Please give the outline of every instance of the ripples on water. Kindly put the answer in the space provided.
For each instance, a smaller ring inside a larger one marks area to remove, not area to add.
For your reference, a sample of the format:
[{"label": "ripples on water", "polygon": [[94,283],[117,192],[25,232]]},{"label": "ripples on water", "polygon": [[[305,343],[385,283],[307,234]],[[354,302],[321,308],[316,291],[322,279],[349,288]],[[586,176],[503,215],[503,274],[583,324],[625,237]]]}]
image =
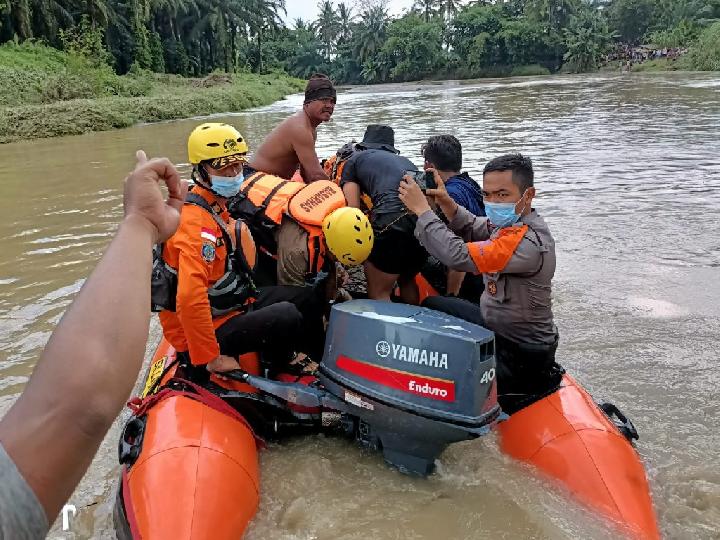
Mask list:
[{"label": "ripples on water", "polygon": [[[547,218],[557,240],[558,270],[554,285],[555,311],[561,334],[560,360],[595,396],[612,399],[632,417],[642,436],[638,448],[647,465],[663,531],[668,538],[720,538],[720,405],[717,355],[720,348],[720,220],[720,79],[712,75],[667,74],[648,76],[594,76],[357,87],[341,94],[333,122],[320,128],[318,147],[327,156],[350,138],[361,139],[366,124],[382,122],[394,126],[399,150],[420,165],[419,147],[429,134],[453,133],[463,141],[465,166],[477,179],[488,158],[509,151],[524,151],[535,160],[539,211]],[[454,538],[610,538],[604,526],[497,452],[491,438],[453,447],[442,457],[439,474],[427,481],[409,479],[386,469],[377,455],[364,454],[346,442],[313,437],[294,441],[263,453],[262,508],[248,535],[253,539]],[[0,411],[21,390],[49,334],[107,244],[121,214],[121,179],[131,166],[136,148],[171,157],[187,175],[186,138],[197,119],[105,133],[0,146],[2,196],[0,203]],[[108,495],[114,487],[116,429],[108,438],[73,501],[81,508],[75,537],[111,537]],[[272,106],[221,118],[237,125],[254,147],[283,118],[298,108],[302,100],[295,96]]]}]

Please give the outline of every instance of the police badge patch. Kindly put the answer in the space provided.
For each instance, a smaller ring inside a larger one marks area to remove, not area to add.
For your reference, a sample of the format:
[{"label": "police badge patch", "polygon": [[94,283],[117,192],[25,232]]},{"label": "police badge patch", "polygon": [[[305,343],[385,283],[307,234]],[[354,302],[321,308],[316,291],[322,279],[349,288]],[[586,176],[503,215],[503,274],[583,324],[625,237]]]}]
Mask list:
[{"label": "police badge patch", "polygon": [[491,296],[495,296],[497,293],[497,282],[493,280],[488,282],[487,287],[488,292]]},{"label": "police badge patch", "polygon": [[214,244],[206,241],[205,243],[204,241],[201,250],[201,254],[204,260],[208,263],[213,262],[215,258],[216,252]]}]

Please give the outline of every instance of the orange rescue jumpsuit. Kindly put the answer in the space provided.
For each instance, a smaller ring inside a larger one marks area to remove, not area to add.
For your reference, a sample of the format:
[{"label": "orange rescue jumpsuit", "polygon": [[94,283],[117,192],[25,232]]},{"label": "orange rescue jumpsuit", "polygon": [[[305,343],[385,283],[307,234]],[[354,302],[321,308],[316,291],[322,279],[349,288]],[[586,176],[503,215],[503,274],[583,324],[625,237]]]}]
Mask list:
[{"label": "orange rescue jumpsuit", "polygon": [[[237,311],[213,319],[208,298],[208,289],[225,274],[227,251],[220,228],[210,213],[200,207],[188,204],[183,207],[179,226],[176,232],[164,245],[163,258],[171,267],[177,269],[178,281],[176,312],[162,311],[159,316],[165,337],[178,352],[188,351],[194,365],[208,364],[220,354],[220,347],[215,336],[215,330],[231,318],[240,315]],[[229,216],[224,201],[205,189],[195,189],[194,192],[203,197],[220,215],[227,224],[228,231],[234,231],[234,220]]]}]

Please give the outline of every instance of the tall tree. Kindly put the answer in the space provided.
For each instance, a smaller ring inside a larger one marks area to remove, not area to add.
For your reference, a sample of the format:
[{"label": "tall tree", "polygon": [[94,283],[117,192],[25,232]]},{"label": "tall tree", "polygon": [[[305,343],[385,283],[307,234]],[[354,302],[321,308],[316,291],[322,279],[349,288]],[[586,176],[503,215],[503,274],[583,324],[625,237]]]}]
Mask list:
[{"label": "tall tree", "polygon": [[443,0],[416,0],[412,9],[422,13],[425,22],[427,23],[438,8],[440,3]]},{"label": "tall tree", "polygon": [[653,0],[614,0],[610,8],[610,19],[613,28],[622,40],[629,43],[638,43],[643,39],[651,24],[655,10],[655,5]]},{"label": "tall tree", "polygon": [[313,26],[319,37],[322,44],[326,60],[330,61],[334,49],[334,45],[340,29],[340,22],[331,0],[324,0],[318,4],[319,12],[318,16]]},{"label": "tall tree", "polygon": [[379,6],[373,6],[361,14],[360,19],[364,22],[355,27],[353,34],[353,52],[361,64],[365,62],[377,53],[382,47],[386,38],[386,34],[390,19],[386,8]]},{"label": "tall tree", "polygon": [[525,4],[525,13],[537,20],[547,25],[550,30],[556,31],[567,25],[572,15],[576,13],[581,4],[580,0],[527,0]]},{"label": "tall tree", "polygon": [[461,0],[440,0],[440,9],[445,19],[449,21],[457,14],[460,9],[461,5]]},{"label": "tall tree", "polygon": [[9,10],[10,30],[22,40],[33,37],[31,19],[31,7],[30,0],[14,0],[9,3]]},{"label": "tall tree", "polygon": [[352,9],[346,3],[342,2],[338,4],[337,13],[337,23],[338,25],[337,40],[344,43],[348,42],[351,36],[352,30],[351,26],[353,21]]}]

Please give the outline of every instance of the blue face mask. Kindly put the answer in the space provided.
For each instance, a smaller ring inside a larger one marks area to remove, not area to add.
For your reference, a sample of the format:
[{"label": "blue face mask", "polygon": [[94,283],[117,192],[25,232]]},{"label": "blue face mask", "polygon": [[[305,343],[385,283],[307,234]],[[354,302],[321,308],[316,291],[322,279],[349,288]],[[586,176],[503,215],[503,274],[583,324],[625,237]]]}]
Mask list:
[{"label": "blue face mask", "polygon": [[244,174],[242,170],[238,175],[234,177],[210,176],[211,182],[211,189],[218,195],[225,198],[230,198],[236,195],[239,191],[244,180]]},{"label": "blue face mask", "polygon": [[[520,213],[516,213],[515,209],[518,202],[512,203],[496,203],[486,202],[484,203],[486,215],[491,223],[498,228],[503,228],[511,226],[519,220],[524,209]],[[524,198],[525,193],[523,193]]]}]

